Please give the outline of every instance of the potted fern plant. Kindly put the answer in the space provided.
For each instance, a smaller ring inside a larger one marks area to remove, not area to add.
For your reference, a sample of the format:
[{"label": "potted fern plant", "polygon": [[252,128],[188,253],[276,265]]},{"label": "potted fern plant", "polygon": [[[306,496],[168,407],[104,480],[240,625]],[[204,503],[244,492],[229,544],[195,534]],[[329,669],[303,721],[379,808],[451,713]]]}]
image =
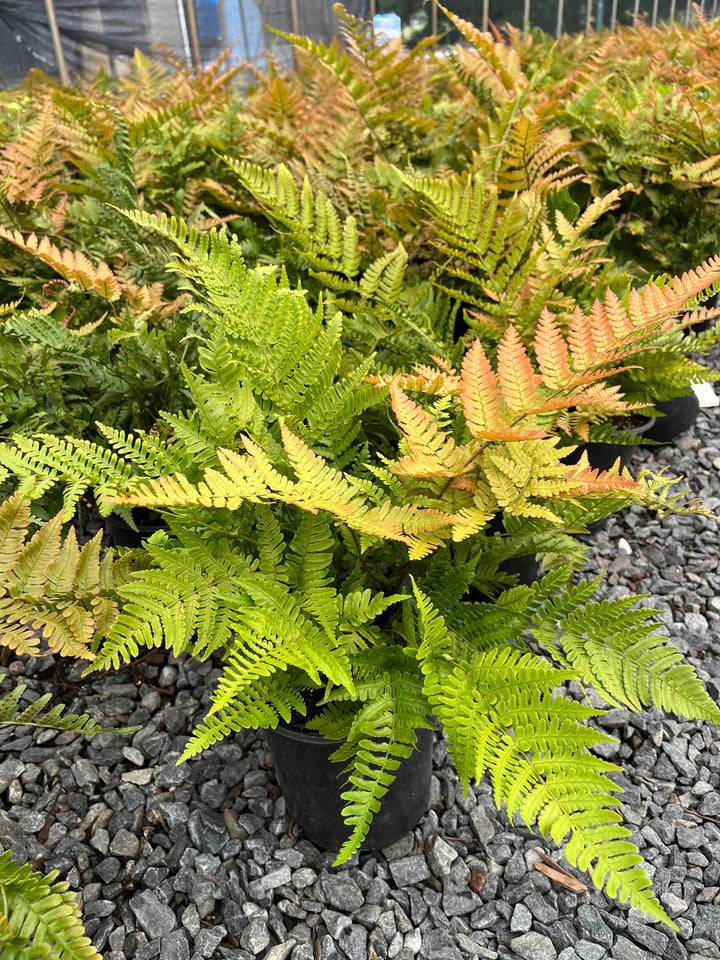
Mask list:
[{"label": "potted fern plant", "polygon": [[[593,881],[671,926],[616,811],[615,767],[590,751],[607,738],[583,723],[599,711],[552,692],[570,678],[584,678],[608,701],[640,709],[649,703],[695,718],[720,721],[720,711],[677,651],[653,631],[652,611],[632,609],[636,597],[594,604],[594,584],[572,576],[583,550],[567,532],[632,501],[663,510],[702,509],[681,504],[667,481],[565,463],[555,431],[570,409],[581,430],[597,411],[628,406],[604,378],[631,360],[647,335],[720,274],[718,260],[664,287],[651,285],[633,298],[633,316],[611,296],[588,316],[576,310],[567,339],[549,313],[543,316],[534,343],[535,364],[512,327],[503,335],[494,366],[478,340],[470,346],[457,370],[441,359],[402,373],[372,373],[372,357],[354,366],[342,347],[342,315],[309,306],[304,292],[268,267],[246,269],[237,242],[218,232],[202,235],[174,220],[131,214],[138,222],[175,242],[180,256],[172,267],[191,284],[208,333],[199,346],[200,370],[185,373],[195,404],[186,414],[164,413],[155,432],[131,434],[100,426],[105,444],[47,435],[0,446],[0,461],[29,495],[41,495],[55,483],[65,484],[67,516],[80,489],[92,484],[103,510],[144,506],[161,511],[169,527],[146,542],[146,563],[114,592],[122,612],[100,627],[93,670],[132,660],[143,647],[165,646],[178,654],[221,657],[225,668],[209,713],[191,735],[182,762],[236,730],[297,723],[341,744],[333,755],[344,767],[343,813],[349,835],[337,853],[340,864],[362,845],[402,761],[412,754],[432,715],[442,722],[463,786],[485,775],[492,777],[498,802],[559,842],[570,835],[565,854],[573,865],[594,866]],[[540,583],[514,587],[498,569],[509,554],[528,553],[528,540],[557,564]],[[488,521],[502,511],[510,520],[506,537],[486,534]],[[480,587],[491,600],[467,602],[469,589]]]}]

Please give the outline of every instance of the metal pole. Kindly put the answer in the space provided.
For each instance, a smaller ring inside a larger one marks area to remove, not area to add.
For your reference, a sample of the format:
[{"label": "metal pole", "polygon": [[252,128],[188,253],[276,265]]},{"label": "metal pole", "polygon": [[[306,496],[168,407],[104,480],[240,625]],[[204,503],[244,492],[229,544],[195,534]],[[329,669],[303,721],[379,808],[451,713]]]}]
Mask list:
[{"label": "metal pole", "polygon": [[639,8],[640,0],[635,0],[634,7],[634,14],[633,12],[634,21],[636,22],[639,16]]},{"label": "metal pole", "polygon": [[603,26],[604,20],[604,4],[603,0],[598,0],[598,5],[596,19],[596,30],[600,30]]},{"label": "metal pole", "polygon": [[242,34],[243,34],[244,58],[248,63],[251,62],[251,57],[250,53],[246,21],[244,7],[244,0],[238,0],[238,9],[240,18]]},{"label": "metal pole", "polygon": [[687,27],[689,24],[692,0],[688,0],[686,8],[685,19],[685,26]]},{"label": "metal pole", "polygon": [[217,5],[218,17],[220,36],[224,47],[227,48],[230,46],[230,42],[228,34],[228,29],[226,11],[226,0],[217,0]]},{"label": "metal pole", "polygon": [[192,56],[188,34],[186,13],[184,4],[184,0],[176,0],[178,19],[182,37],[184,56],[187,63],[191,63]]},{"label": "metal pole", "polygon": [[615,33],[616,28],[617,14],[617,10],[618,0],[612,0],[611,16],[610,21],[610,29],[611,33]]},{"label": "metal pole", "polygon": [[482,31],[485,32],[488,30],[489,10],[489,0],[483,0],[482,18],[481,27]]},{"label": "metal pole", "polygon": [[524,0],[523,21],[522,27],[523,31],[527,32],[530,27],[530,0]]},{"label": "metal pole", "polygon": [[589,36],[592,28],[592,0],[587,0],[587,9],[585,29],[585,37]]},{"label": "metal pole", "polygon": [[433,0],[431,8],[431,33],[434,37],[438,35],[438,10],[437,3]]},{"label": "metal pole", "polygon": [[376,0],[370,0],[369,7],[369,17],[371,22],[373,22],[376,15]]},{"label": "metal pole", "polygon": [[290,5],[291,27],[293,33],[297,35],[299,34],[299,22],[297,0],[290,0]]},{"label": "metal pole", "polygon": [[62,47],[61,40],[54,7],[54,0],[45,0],[45,6],[56,59],[61,83],[66,86],[70,86],[70,79]]},{"label": "metal pole", "polygon": [[671,0],[671,3],[669,16],[669,20],[672,24],[675,18],[675,14],[676,0]]},{"label": "metal pole", "polygon": [[660,0],[654,0],[653,6],[652,15],[651,25],[653,28],[657,26],[658,6]]},{"label": "metal pole", "polygon": [[563,14],[564,0],[558,0],[557,16],[556,31],[556,37],[558,40],[561,36],[562,32]]},{"label": "metal pole", "polygon": [[201,57],[195,5],[195,0],[185,0],[185,6],[187,19],[188,31],[189,31],[193,66],[198,67],[201,65]]}]

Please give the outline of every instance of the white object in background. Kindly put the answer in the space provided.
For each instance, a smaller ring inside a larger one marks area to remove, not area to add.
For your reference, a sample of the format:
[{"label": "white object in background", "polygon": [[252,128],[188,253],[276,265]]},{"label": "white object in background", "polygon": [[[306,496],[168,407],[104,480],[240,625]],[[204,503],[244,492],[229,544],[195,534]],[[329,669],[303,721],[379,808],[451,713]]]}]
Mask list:
[{"label": "white object in background", "polygon": [[623,553],[627,555],[632,555],[633,551],[628,541],[624,537],[620,537],[618,541],[618,549]]},{"label": "white object in background", "polygon": [[402,39],[402,28],[401,19],[396,13],[390,13],[386,14],[376,14],[373,21],[373,27],[376,40],[380,42],[387,43],[393,40]]},{"label": "white object in background", "polygon": [[720,406],[720,400],[716,394],[711,383],[703,381],[703,382],[692,384],[692,389],[698,398],[701,408],[710,408]]}]

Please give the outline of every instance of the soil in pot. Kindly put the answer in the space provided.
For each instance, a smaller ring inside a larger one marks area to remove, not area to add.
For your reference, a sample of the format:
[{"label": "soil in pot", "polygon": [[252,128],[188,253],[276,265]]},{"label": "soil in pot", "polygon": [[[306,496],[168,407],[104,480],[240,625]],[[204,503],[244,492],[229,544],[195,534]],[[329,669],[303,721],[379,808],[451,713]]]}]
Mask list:
[{"label": "soil in pot", "polygon": [[[350,829],[344,823],[341,812],[345,804],[341,796],[345,781],[342,771],[344,765],[332,762],[329,756],[340,746],[341,741],[325,739],[300,727],[283,726],[263,731],[274,764],[279,785],[286,802],[289,816],[302,827],[310,840],[322,849],[337,851],[349,836]],[[427,809],[431,780],[433,735],[430,729],[417,730],[418,738],[417,747],[409,757],[401,762],[395,778],[374,817],[361,849],[378,849],[392,844],[415,827]]]}]

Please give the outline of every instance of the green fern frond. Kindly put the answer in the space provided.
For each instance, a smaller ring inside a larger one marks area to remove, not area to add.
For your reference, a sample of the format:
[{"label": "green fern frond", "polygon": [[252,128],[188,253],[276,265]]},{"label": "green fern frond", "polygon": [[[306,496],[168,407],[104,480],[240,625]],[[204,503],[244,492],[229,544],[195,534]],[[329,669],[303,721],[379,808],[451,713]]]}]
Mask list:
[{"label": "green fern frond", "polygon": [[546,643],[552,655],[559,650],[564,658],[578,670],[609,703],[627,705],[636,711],[651,705],[684,717],[720,722],[720,707],[712,701],[704,686],[689,664],[681,664],[682,655],[661,636],[654,632],[659,626],[652,618],[659,612],[651,609],[631,609],[640,597],[634,596],[577,607],[555,623],[546,622],[533,631],[538,639]]},{"label": "green fern frond", "polygon": [[195,729],[178,763],[183,762],[232,733],[236,733],[246,729],[274,728],[281,720],[288,724],[294,712],[304,717],[306,710],[305,695],[309,686],[307,678],[301,679],[290,672],[285,674],[258,678],[251,685],[243,687],[235,698],[222,708],[206,716]]},{"label": "green fern frond", "polygon": [[[618,789],[606,774],[618,768],[584,752],[599,743],[613,740],[582,725],[582,721],[599,712],[549,694],[557,684],[578,674],[572,670],[560,671],[538,658],[507,646],[482,652],[471,662],[456,662],[441,653],[448,648],[448,637],[427,599],[417,590],[420,632],[426,649],[439,651],[440,657],[420,657],[428,700],[447,732],[455,765],[464,787],[488,770],[494,782],[496,803],[506,803],[509,816],[518,810],[529,827],[537,820],[542,833],[559,843],[571,833],[565,854],[570,862],[586,870],[594,860],[593,882],[664,922],[671,922],[656,899],[648,890],[651,881],[638,865],[643,862],[634,844],[627,841],[631,831],[617,825],[620,816],[609,808],[618,802],[608,794]],[[582,614],[592,617],[589,607]]]},{"label": "green fern frond", "polygon": [[[411,754],[417,743],[417,729],[434,728],[428,717],[428,704],[423,693],[421,678],[401,652],[394,655],[387,649],[373,648],[356,655],[355,664],[363,663],[352,700],[360,704],[353,717],[345,741],[330,757],[338,763],[349,761],[344,769],[348,782],[341,795],[346,802],[343,815],[352,832],[339,851],[335,864],[346,862],[361,845],[401,762]],[[313,729],[322,729],[324,736],[330,732],[329,724],[321,718],[308,724]],[[346,699],[346,692],[338,691],[329,698],[332,702]],[[331,713],[335,720],[339,719],[336,713]]]},{"label": "green fern frond", "polygon": [[353,691],[353,683],[350,673],[349,662],[335,631],[331,636],[316,626],[292,593],[281,585],[258,579],[246,582],[245,588],[264,622],[263,628],[271,635],[279,634],[288,645],[292,665],[302,668],[315,683],[320,683],[320,672],[334,684]]},{"label": "green fern frond", "polygon": [[598,889],[605,889],[609,896],[616,896],[655,919],[677,929],[651,890],[651,882],[641,865],[643,860],[631,838],[631,831],[620,825],[621,816],[614,808],[620,801],[611,794],[620,790],[607,774],[620,769],[602,759],[583,752],[582,746],[574,744],[576,730],[561,722],[550,727],[550,751],[544,749],[543,733],[529,726],[519,732],[504,731],[495,748],[492,774],[495,784],[496,800],[506,802],[509,817],[518,811],[529,827],[537,820],[541,833],[559,845],[570,834],[564,850],[567,861],[583,870],[591,869],[592,881]]},{"label": "green fern frond", "polygon": [[[58,960],[101,960],[100,955],[85,935],[75,897],[66,881],[57,881],[57,870],[45,876],[32,870],[29,865],[18,866],[9,851],[0,855],[0,881],[2,932],[0,933],[3,957],[10,956],[39,958],[52,957]],[[10,950],[15,950],[21,942],[22,951],[11,955]]]},{"label": "green fern frond", "polygon": [[289,545],[288,568],[290,582],[303,598],[303,604],[330,636],[334,636],[338,626],[339,614],[336,591],[331,585],[335,578],[332,563],[336,544],[328,521],[318,515],[306,514],[301,520],[296,533]]},{"label": "green fern frond", "polygon": [[253,561],[239,556],[234,557],[234,570],[219,560],[211,566],[207,558],[196,558],[191,551],[160,546],[148,546],[156,568],[137,572],[130,581],[120,588],[123,604],[122,612],[105,636],[105,640],[92,669],[115,668],[137,656],[141,648],[165,647],[174,651],[176,655],[186,651],[196,656],[208,655],[229,642],[236,617],[235,606],[230,595],[233,579],[242,570],[249,574],[253,567]]},{"label": "green fern frond", "polygon": [[257,509],[258,539],[258,550],[260,562],[259,568],[262,573],[270,578],[280,582],[286,582],[288,574],[284,561],[285,541],[279,520],[267,506],[259,505]]},{"label": "green fern frond", "polygon": [[125,486],[131,477],[132,469],[113,452],[96,444],[70,437],[60,438],[45,434],[39,434],[33,439],[18,436],[14,437],[14,448],[6,444],[0,444],[0,462],[19,477],[30,481],[45,480],[49,483],[65,483],[63,521],[67,521],[72,517],[78,500],[88,487],[94,486],[100,499],[106,491]]},{"label": "green fern frond", "polygon": [[307,176],[300,191],[288,168],[281,163],[276,173],[245,161],[226,158],[226,162],[243,184],[290,236],[295,250],[308,262],[311,275],[321,280],[325,287],[346,294],[354,294],[359,300],[352,305],[356,311],[364,302],[390,304],[398,300],[407,262],[407,253],[400,242],[374,260],[362,255],[360,235],[355,217],[350,215],[342,219],[326,195],[319,190],[314,193]]},{"label": "green fern frond", "polygon": [[137,732],[142,727],[138,726],[131,727],[113,728],[103,727],[87,714],[77,715],[66,713],[64,705],[58,704],[47,710],[45,708],[53,696],[48,693],[39,697],[23,710],[19,705],[27,685],[20,684],[0,700],[0,724],[15,726],[28,726],[74,732],[80,735],[90,735],[100,733],[109,733],[128,734]]},{"label": "green fern frond", "polygon": [[426,695],[446,730],[460,780],[466,790],[471,779],[479,780],[486,770],[493,768],[497,739],[505,726],[504,715],[516,709],[519,698],[529,698],[537,692],[546,693],[562,682],[577,676],[574,670],[560,670],[531,654],[507,646],[493,648],[479,653],[471,663],[460,663],[441,674],[429,669],[429,660],[423,660],[423,669],[426,673]]}]

